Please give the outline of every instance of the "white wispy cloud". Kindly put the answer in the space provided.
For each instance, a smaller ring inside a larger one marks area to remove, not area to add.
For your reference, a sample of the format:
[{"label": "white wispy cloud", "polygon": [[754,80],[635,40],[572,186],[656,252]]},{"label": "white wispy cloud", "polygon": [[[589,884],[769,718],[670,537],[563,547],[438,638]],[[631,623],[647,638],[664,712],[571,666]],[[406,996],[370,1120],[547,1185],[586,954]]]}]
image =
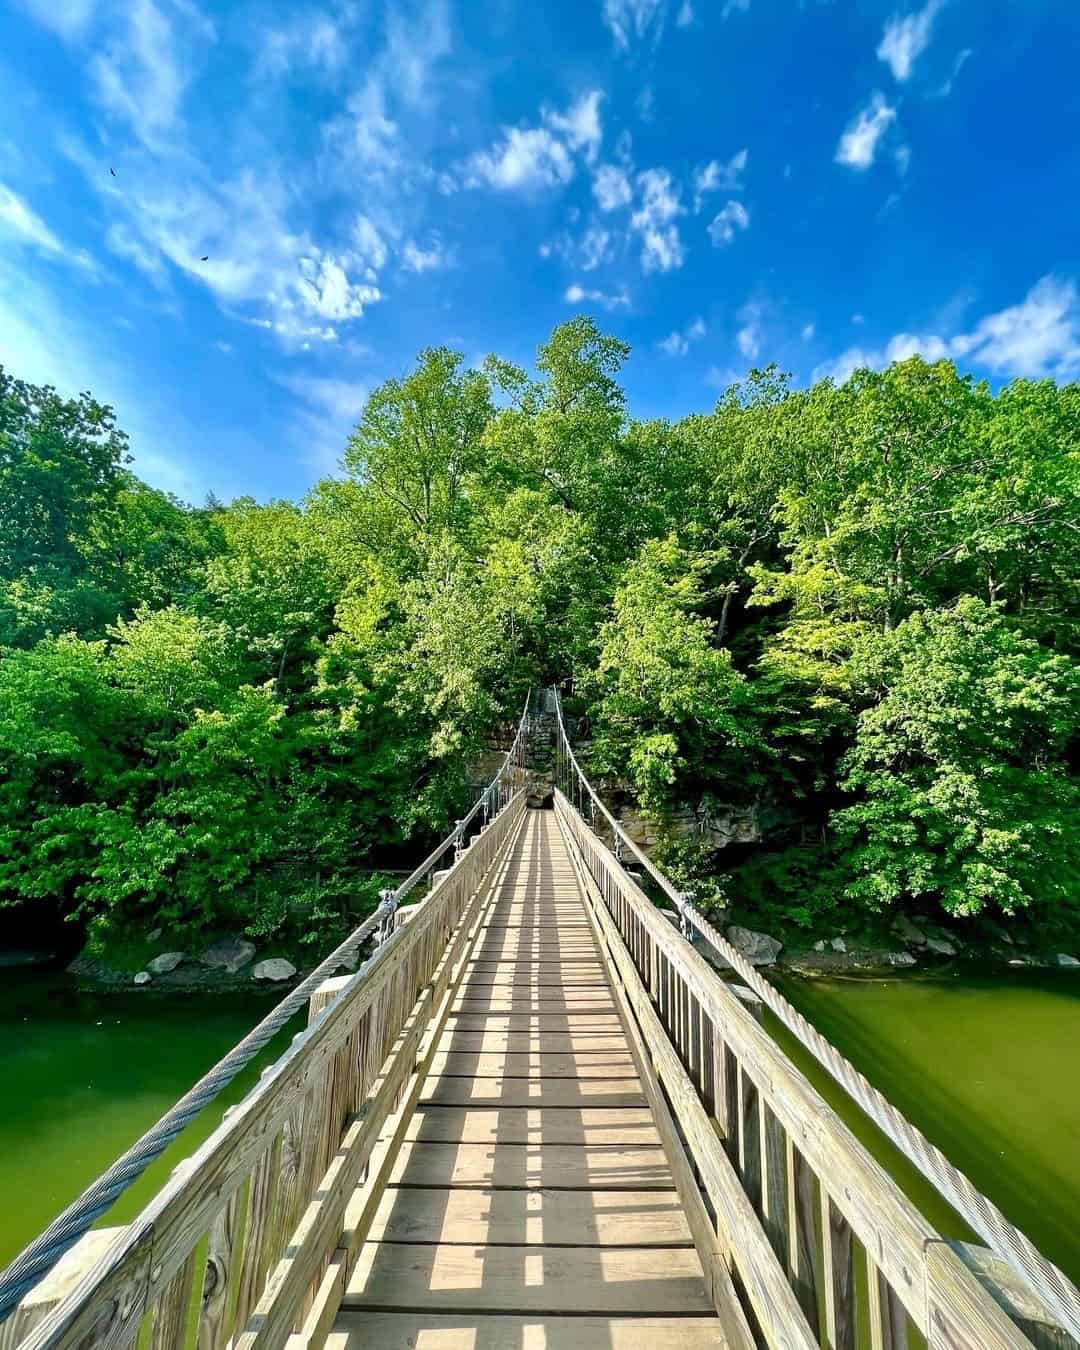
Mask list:
[{"label": "white wispy cloud", "polygon": [[721,18],[725,20],[735,13],[744,13],[748,11],[750,6],[750,0],[727,0],[721,11]]},{"label": "white wispy cloud", "polygon": [[293,436],[296,440],[301,459],[321,474],[333,473],[338,467],[347,438],[362,414],[369,392],[365,383],[340,377],[326,377],[303,374],[282,373],[275,376],[276,382],[296,396],[300,401],[289,420]]},{"label": "white wispy cloud", "polygon": [[644,272],[665,272],[682,267],[685,256],[678,228],[674,221],[686,211],[681,202],[681,191],[667,169],[650,169],[638,174],[639,205],[631,217],[631,226],[641,237],[641,261]]},{"label": "white wispy cloud", "polygon": [[98,102],[109,116],[124,121],[144,146],[159,148],[173,134],[188,85],[206,48],[217,40],[215,25],[191,5],[166,11],[152,0],[132,0],[114,12],[123,18],[112,24],[108,37],[100,44],[88,64]]},{"label": "white wispy cloud", "polygon": [[72,41],[83,34],[98,8],[97,0],[19,0],[23,8],[31,14],[34,19],[68,41]]},{"label": "white wispy cloud", "polygon": [[546,124],[563,136],[570,149],[582,151],[587,163],[593,163],[598,155],[602,141],[602,128],[599,110],[603,94],[598,90],[591,90],[582,95],[566,112],[548,111],[545,115]]},{"label": "white wispy cloud", "polygon": [[591,272],[613,258],[617,239],[614,232],[594,224],[589,226],[578,237],[564,230],[553,239],[542,244],[539,251],[542,257],[548,258],[556,254],[573,268]]},{"label": "white wispy cloud", "polygon": [[688,352],[692,343],[702,339],[706,334],[707,329],[704,321],[700,316],[692,320],[683,330],[676,330],[657,344],[661,350],[672,356],[685,356]]},{"label": "white wispy cloud", "polygon": [[0,233],[47,257],[73,265],[91,273],[97,272],[97,265],[85,251],[69,248],[19,194],[0,182]]},{"label": "white wispy cloud", "polygon": [[886,23],[882,38],[876,53],[879,59],[888,64],[895,79],[902,83],[910,77],[916,61],[929,44],[934,19],[942,7],[943,0],[930,0],[922,10],[903,16],[895,15]]},{"label": "white wispy cloud", "polygon": [[679,27],[686,27],[693,23],[695,14],[691,0],[684,0],[678,12],[676,19],[676,25]]},{"label": "white wispy cloud", "polygon": [[875,92],[869,104],[859,112],[842,134],[835,155],[835,161],[861,172],[868,169],[874,162],[879,142],[896,116],[896,109],[889,105],[882,94]]},{"label": "white wispy cloud", "polygon": [[613,211],[628,205],[632,199],[633,191],[628,174],[621,167],[609,164],[599,165],[593,176],[592,185],[593,194],[601,210],[607,212]]},{"label": "white wispy cloud", "polygon": [[809,322],[801,329],[801,336],[802,340],[807,342],[812,340],[815,336],[816,328],[814,322]]},{"label": "white wispy cloud", "polygon": [[964,48],[956,55],[951,73],[936,92],[938,97],[944,98],[951,94],[955,82],[960,72],[973,54],[973,48]]},{"label": "white wispy cloud", "polygon": [[565,302],[572,305],[595,304],[607,310],[611,310],[629,307],[631,297],[625,287],[615,292],[605,292],[599,289],[588,289],[576,283],[569,286],[564,295]]},{"label": "white wispy cloud", "polygon": [[852,347],[814,370],[813,378],[831,377],[841,383],[859,368],[880,369],[892,362],[917,354],[930,361],[949,358],[1007,377],[1074,379],[1080,374],[1080,298],[1075,281],[1047,275],[1036,283],[1021,302],[985,316],[968,331],[950,336],[931,333],[919,335],[903,332],[895,335],[882,348]]},{"label": "white wispy cloud", "polygon": [[421,274],[428,271],[443,270],[453,265],[453,254],[442,242],[438,236],[432,236],[425,247],[411,240],[405,242],[400,257],[405,270]]},{"label": "white wispy cloud", "polygon": [[708,232],[714,246],[718,247],[730,244],[739,232],[748,230],[750,222],[749,213],[740,201],[733,200],[728,202],[709,224]]},{"label": "white wispy cloud", "polygon": [[632,41],[642,39],[651,29],[655,29],[655,37],[659,37],[662,31],[667,8],[666,0],[603,0],[602,12],[603,20],[611,32],[619,49],[628,49]]},{"label": "white wispy cloud", "polygon": [[714,160],[695,170],[693,182],[694,190],[694,210],[699,213],[702,208],[704,196],[715,191],[740,192],[743,186],[742,179],[748,160],[748,148],[743,148],[725,163]]},{"label": "white wispy cloud", "polygon": [[257,78],[283,78],[297,71],[321,70],[329,74],[336,74],[343,69],[348,58],[348,39],[338,18],[322,11],[315,10],[295,15],[287,25],[262,32],[253,72]]},{"label": "white wispy cloud", "polygon": [[746,302],[736,314],[741,324],[736,333],[736,343],[741,354],[746,358],[752,360],[760,354],[763,337],[763,326],[764,306],[758,301],[751,300]]}]

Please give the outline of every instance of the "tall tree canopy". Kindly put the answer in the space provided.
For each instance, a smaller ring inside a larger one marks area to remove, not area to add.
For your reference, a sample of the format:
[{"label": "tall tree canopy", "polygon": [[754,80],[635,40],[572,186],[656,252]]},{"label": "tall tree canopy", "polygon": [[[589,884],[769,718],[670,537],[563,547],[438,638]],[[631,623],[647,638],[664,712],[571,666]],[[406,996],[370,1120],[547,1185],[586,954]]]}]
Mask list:
[{"label": "tall tree canopy", "polygon": [[[492,355],[479,370],[445,347],[421,351],[414,369],[372,391],[343,453],[344,477],[319,482],[304,501],[186,506],[137,480],[113,412],[85,394],[71,401],[0,372],[0,902],[74,918],[98,937],[161,920],[203,932],[228,923],[293,943],[327,943],[373,902],[376,863],[446,826],[467,801],[482,753],[534,683],[560,682],[590,746],[592,767],[668,829],[668,858],[703,896],[784,912],[797,923],[906,908],[954,916],[1026,912],[1051,922],[1078,922],[1077,764],[1080,386],[1020,379],[997,389],[918,358],[799,390],[772,367],[723,392],[712,412],[635,422],[620,380],[630,349],[582,315],[559,327],[539,348],[532,371]],[[760,841],[728,858],[680,835],[705,802],[756,813]]]}]

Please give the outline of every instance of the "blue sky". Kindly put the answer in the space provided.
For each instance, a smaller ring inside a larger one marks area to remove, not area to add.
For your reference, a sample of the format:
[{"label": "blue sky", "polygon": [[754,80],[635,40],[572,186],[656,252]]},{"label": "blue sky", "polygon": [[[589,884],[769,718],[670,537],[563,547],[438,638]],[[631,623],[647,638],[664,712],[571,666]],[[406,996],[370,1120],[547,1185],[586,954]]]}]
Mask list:
[{"label": "blue sky", "polygon": [[379,0],[9,0],[0,14],[0,361],[18,374],[71,391],[86,387],[117,407],[143,477],[182,496],[297,496],[334,465],[367,390],[407,368],[421,346],[448,343],[477,361],[490,349],[525,363],[556,323],[584,308],[634,347],[625,382],[638,417],[708,410],[727,381],[774,359],[802,382],[919,350],[991,378],[1080,375],[1080,80],[1080,6],[1073,0],[938,0],[897,10],[889,0],[401,0],[390,7]]}]

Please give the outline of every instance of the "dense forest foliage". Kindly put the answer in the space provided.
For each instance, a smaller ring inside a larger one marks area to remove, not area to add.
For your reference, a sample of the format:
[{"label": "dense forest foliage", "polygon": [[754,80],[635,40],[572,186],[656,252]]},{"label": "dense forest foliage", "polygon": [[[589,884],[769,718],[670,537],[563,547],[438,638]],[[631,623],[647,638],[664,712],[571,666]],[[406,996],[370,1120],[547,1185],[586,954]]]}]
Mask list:
[{"label": "dense forest foliage", "polygon": [[[533,683],[562,683],[596,774],[668,829],[659,851],[704,903],[814,929],[844,916],[905,910],[957,917],[1027,913],[1052,927],[1080,922],[1080,797],[1077,786],[1080,386],[1018,380],[995,392],[943,363],[914,360],[797,390],[772,367],[725,391],[712,413],[675,421],[633,421],[619,378],[630,349],[582,316],[556,329],[530,373],[494,356],[478,371],[444,348],[422,351],[414,371],[375,390],[343,451],[342,476],[319,483],[301,504],[245,500],[190,508],[138,481],[111,408],[32,387],[0,371],[0,904],[73,918],[96,939],[155,922],[178,932],[236,926],[291,943],[326,943],[373,903],[372,859],[445,826],[468,798],[469,765]],[[756,821],[753,845],[716,850],[684,823],[738,810]]]}]

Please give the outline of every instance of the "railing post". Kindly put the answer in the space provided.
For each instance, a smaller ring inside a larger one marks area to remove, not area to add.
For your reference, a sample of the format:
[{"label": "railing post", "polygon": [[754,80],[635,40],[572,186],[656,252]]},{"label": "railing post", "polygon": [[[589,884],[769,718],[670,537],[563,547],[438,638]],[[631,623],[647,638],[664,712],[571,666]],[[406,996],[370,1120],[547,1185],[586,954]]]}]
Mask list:
[{"label": "railing post", "polygon": [[455,864],[459,861],[464,851],[464,820],[460,819],[456,821],[454,832],[454,858]]},{"label": "railing post", "polygon": [[395,891],[391,888],[380,889],[380,905],[389,906],[388,910],[381,922],[379,932],[379,946],[385,943],[394,932],[395,920],[397,905],[394,899]]}]

